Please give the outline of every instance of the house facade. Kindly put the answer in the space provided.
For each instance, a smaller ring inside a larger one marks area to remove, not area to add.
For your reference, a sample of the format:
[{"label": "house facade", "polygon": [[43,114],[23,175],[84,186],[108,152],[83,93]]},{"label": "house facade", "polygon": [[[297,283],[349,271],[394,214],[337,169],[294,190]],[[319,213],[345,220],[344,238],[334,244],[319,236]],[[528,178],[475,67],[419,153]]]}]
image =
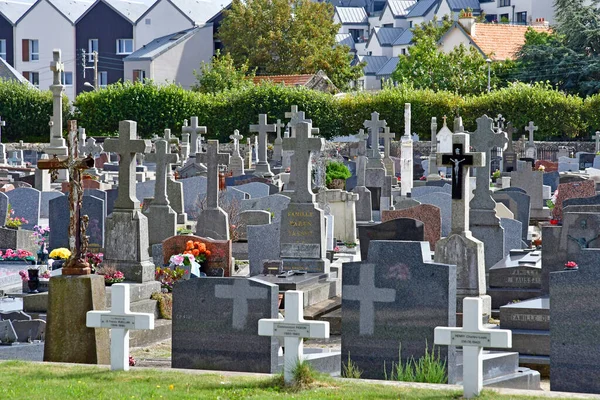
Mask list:
[{"label": "house facade", "polygon": [[34,4],[34,0],[20,0],[16,1],[8,0],[0,2],[0,57],[7,62],[10,66],[14,67],[15,31],[15,27],[16,23],[30,7]]},{"label": "house facade", "polygon": [[486,15],[487,22],[509,22],[515,24],[530,24],[539,19],[543,19],[551,24],[555,23],[553,0],[480,0],[480,5],[482,10]]}]

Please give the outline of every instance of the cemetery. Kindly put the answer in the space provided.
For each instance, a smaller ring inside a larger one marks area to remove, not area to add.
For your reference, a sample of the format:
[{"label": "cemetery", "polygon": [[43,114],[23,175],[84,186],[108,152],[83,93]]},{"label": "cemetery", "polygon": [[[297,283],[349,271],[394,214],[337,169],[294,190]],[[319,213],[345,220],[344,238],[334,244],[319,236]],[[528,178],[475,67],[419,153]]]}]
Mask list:
[{"label": "cemetery", "polygon": [[[355,382],[369,382],[372,393],[399,398],[413,389],[395,385],[378,386],[374,381],[419,382],[433,384],[412,396],[505,396],[512,388],[534,399],[556,391],[563,397],[600,393],[600,326],[596,317],[600,308],[600,145],[600,132],[589,145],[596,151],[574,153],[566,147],[556,161],[545,158],[533,136],[540,128],[534,120],[518,126],[500,116],[479,115],[473,120],[430,115],[431,141],[421,140],[411,121],[417,109],[410,103],[404,104],[401,120],[385,120],[376,109],[351,131],[331,138],[300,105],[292,105],[282,116],[265,107],[250,125],[231,130],[227,144],[213,138],[212,127],[190,114],[176,133],[170,129],[153,132],[153,139],[143,139],[136,120],[121,120],[115,137],[87,137],[85,127],[72,118],[63,126],[61,53],[57,50],[50,68],[54,78],[50,138],[40,151],[19,149],[10,154],[0,145],[0,363],[14,374],[26,374],[27,361],[65,375],[65,385],[72,384],[68,364],[84,364],[81,374],[125,377],[160,379],[153,367],[158,366],[166,378],[151,391],[137,382],[131,387],[142,397],[174,395],[185,387],[188,373],[196,391],[207,385],[256,390],[294,386],[309,369],[345,397],[365,391]],[[141,351],[168,343],[167,356],[152,358]],[[299,398],[318,398],[299,391]],[[1,120],[0,130],[12,122]],[[425,362],[427,373],[417,371]]]}]

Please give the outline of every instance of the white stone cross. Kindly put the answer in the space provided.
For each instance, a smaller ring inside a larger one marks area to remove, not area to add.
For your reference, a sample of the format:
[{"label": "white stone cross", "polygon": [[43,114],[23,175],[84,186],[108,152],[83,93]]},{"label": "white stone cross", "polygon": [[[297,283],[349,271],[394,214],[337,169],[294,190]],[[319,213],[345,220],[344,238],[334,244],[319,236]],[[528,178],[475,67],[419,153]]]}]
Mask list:
[{"label": "white stone cross", "polygon": [[600,131],[596,131],[594,137],[593,135],[592,139],[595,139],[595,151],[597,154],[600,150]]},{"label": "white stone cross", "polygon": [[404,114],[405,122],[405,132],[404,136],[408,136],[407,137],[411,136],[411,103],[405,103],[405,110]]},{"label": "white stone cross", "polygon": [[297,136],[284,140],[283,147],[284,150],[293,150],[291,173],[290,181],[295,182],[294,191],[291,195],[293,202],[300,203],[314,203],[314,195],[311,189],[311,167],[310,163],[312,151],[323,151],[325,144],[324,138],[312,137],[312,131],[313,131],[311,123],[307,122],[300,122],[297,126]]},{"label": "white stone cross", "polygon": [[278,129],[275,124],[267,124],[267,114],[259,114],[259,121],[258,125],[250,125],[249,131],[258,133],[258,150],[257,148],[258,161],[256,165],[255,171],[264,175],[272,175],[267,159],[268,133],[275,133]]},{"label": "white stone cross", "polygon": [[111,289],[111,311],[88,311],[86,317],[86,326],[92,328],[109,328],[111,331],[110,335],[111,341],[110,349],[111,365],[111,370],[121,371],[125,371],[129,370],[129,330],[150,330],[154,329],[154,315],[149,313],[136,313],[130,311],[130,284],[114,284]]},{"label": "white stone cross", "polygon": [[512,348],[512,334],[511,330],[491,329],[483,328],[482,321],[482,299],[465,297],[463,301],[463,328],[449,327],[436,327],[434,331],[434,344],[440,345],[463,346],[463,376],[464,398],[471,398],[479,395],[483,387],[483,362],[482,351],[484,347],[499,348]]},{"label": "white stone cross", "polygon": [[173,135],[172,136],[171,130],[167,128],[168,129],[164,129],[163,138],[164,139],[169,143],[169,145],[173,143],[175,144],[179,144],[179,138]]},{"label": "white stone cross", "polygon": [[361,265],[360,269],[359,284],[355,286],[344,286],[342,295],[344,300],[352,300],[360,302],[359,335],[373,335],[374,331],[374,323],[375,313],[374,302],[395,302],[396,298],[396,290],[389,288],[377,288],[375,285],[375,264],[367,264]]},{"label": "white stone cross", "polygon": [[534,143],[534,132],[538,130],[538,127],[534,125],[534,121],[530,121],[528,125],[528,126],[525,127],[525,130],[529,132],[529,139],[528,143],[529,145],[533,145]]},{"label": "white stone cross", "polygon": [[167,179],[171,168],[171,164],[176,164],[179,160],[178,154],[174,154],[170,153],[170,145],[168,141],[164,139],[160,139],[155,142],[155,153],[151,153],[146,156],[147,161],[156,163],[156,175],[154,197],[151,205],[170,205],[167,194]]},{"label": "white stone cross", "polygon": [[206,164],[207,168],[207,186],[206,191],[207,207],[213,209],[218,208],[219,176],[219,165],[228,165],[230,156],[226,153],[219,153],[219,140],[208,140],[207,153],[199,153],[197,159],[202,163]]},{"label": "white stone cross", "polygon": [[263,336],[284,337],[284,379],[287,384],[293,382],[293,371],[297,363],[303,362],[303,338],[318,338],[320,339],[329,338],[329,322],[317,321],[306,321],[303,317],[303,292],[290,290],[285,293],[285,319],[260,319],[258,323],[258,335]]},{"label": "white stone cross", "polygon": [[53,72],[53,85],[61,85],[61,75],[64,70],[64,63],[61,62],[61,49],[53,49],[53,61],[51,61],[50,68]]},{"label": "white stone cross", "polygon": [[119,122],[119,136],[117,139],[111,138],[105,140],[104,147],[107,152],[113,152],[119,154],[120,158],[119,163],[119,185],[118,196],[114,205],[114,209],[125,210],[139,210],[140,203],[136,196],[136,156],[138,153],[145,154],[150,152],[151,148],[150,142],[146,140],[137,139],[137,122],[126,120]]},{"label": "white stone cross", "polygon": [[243,137],[239,132],[240,131],[236,129],[235,131],[234,129],[234,134],[229,136],[229,138],[233,140],[234,146],[234,155],[240,156],[241,157],[239,150],[239,141],[244,138]]},{"label": "white stone cross", "polygon": [[373,158],[380,159],[381,157],[379,151],[379,138],[380,128],[383,128],[387,126],[386,120],[380,120],[378,111],[371,114],[371,120],[365,120],[363,124],[368,131],[370,135],[371,141],[371,154],[368,154],[369,158]]},{"label": "white stone cross", "polygon": [[285,128],[286,125],[279,119],[277,119],[277,121],[275,125],[276,127],[276,136],[275,143],[282,143],[281,129],[284,128]]},{"label": "white stone cross", "polygon": [[84,148],[86,143],[86,137],[85,128],[81,127],[78,127],[78,151],[80,155],[85,156],[85,152]]},{"label": "white stone cross", "polygon": [[254,278],[232,278],[233,283],[229,285],[215,285],[215,297],[223,299],[233,299],[232,314],[232,327],[235,329],[241,330],[245,328],[248,315],[248,300],[259,299],[267,299],[268,293],[266,288],[262,287],[253,287],[249,284]]},{"label": "white stone cross", "polygon": [[199,152],[198,145],[198,139],[202,139],[201,135],[207,133],[207,128],[204,126],[198,126],[198,116],[191,116],[191,126],[187,126],[187,120],[184,121],[184,125],[182,128],[182,133],[191,133],[190,146],[191,144],[190,150],[190,154],[194,155]]}]

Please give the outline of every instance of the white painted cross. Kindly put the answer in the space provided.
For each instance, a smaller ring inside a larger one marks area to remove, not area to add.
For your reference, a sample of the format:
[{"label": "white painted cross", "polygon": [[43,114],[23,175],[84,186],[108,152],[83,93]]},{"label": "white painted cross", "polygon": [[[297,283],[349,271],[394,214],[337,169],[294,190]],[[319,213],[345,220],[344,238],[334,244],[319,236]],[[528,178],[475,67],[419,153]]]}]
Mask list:
[{"label": "white painted cross", "polygon": [[329,322],[315,321],[306,321],[303,317],[303,292],[290,290],[285,293],[285,319],[260,319],[258,325],[258,334],[262,336],[269,336],[284,337],[284,379],[287,384],[293,382],[293,370],[297,363],[302,362],[303,358],[303,338],[329,338]]},{"label": "white painted cross", "polygon": [[360,269],[360,273],[358,285],[352,286],[344,286],[342,296],[344,300],[360,301],[359,320],[359,335],[373,335],[374,329],[375,310],[374,305],[375,302],[395,302],[396,298],[396,290],[389,288],[377,288],[375,285],[375,264],[363,264]]},{"label": "white painted cross", "polygon": [[[596,131],[594,137],[593,135],[592,139],[595,139],[595,151],[597,154],[600,150],[600,131]],[[1,122],[0,125],[2,124]],[[4,122],[3,120],[2,122]]]},{"label": "white painted cross", "polygon": [[204,126],[198,126],[198,117],[192,115],[191,120],[191,126],[187,126],[187,120],[184,121],[184,125],[182,128],[182,133],[190,133],[191,135],[190,146],[191,144],[190,150],[190,154],[194,155],[199,152],[198,145],[198,139],[203,137],[200,136],[207,133],[207,128]]},{"label": "white painted cross", "polygon": [[110,348],[111,366],[111,370],[120,370],[125,371],[129,370],[129,330],[150,330],[154,329],[154,315],[149,313],[138,313],[130,312],[130,286],[127,284],[113,284],[111,291],[111,311],[91,311],[87,312],[86,321],[86,326],[92,328],[106,328],[111,329],[111,343]]},{"label": "white painted cross", "polygon": [[530,121],[528,125],[528,126],[525,127],[525,130],[529,132],[529,140],[528,144],[531,145],[533,145],[534,141],[534,132],[538,130],[538,127],[534,125],[534,121]]},{"label": "white painted cross", "polygon": [[463,301],[463,327],[436,327],[434,331],[434,344],[440,345],[463,346],[463,385],[465,398],[471,398],[479,395],[483,387],[483,362],[482,351],[484,347],[499,348],[512,348],[512,334],[511,330],[491,329],[483,328],[482,321],[482,299],[465,297]]}]

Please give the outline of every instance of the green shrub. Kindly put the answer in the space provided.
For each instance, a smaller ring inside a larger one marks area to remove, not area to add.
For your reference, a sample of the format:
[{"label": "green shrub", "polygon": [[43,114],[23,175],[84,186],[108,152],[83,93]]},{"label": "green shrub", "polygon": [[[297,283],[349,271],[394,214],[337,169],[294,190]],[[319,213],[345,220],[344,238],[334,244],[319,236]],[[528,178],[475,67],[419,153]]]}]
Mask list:
[{"label": "green shrub", "polygon": [[[49,90],[41,91],[31,86],[26,85],[16,81],[0,80],[0,115],[5,122],[6,120],[6,126],[2,128],[2,142],[17,142],[21,140],[28,142],[41,141],[48,142],[50,135],[49,121],[53,111],[52,93]],[[69,109],[67,96],[63,96],[63,126],[66,127],[66,122],[69,117]]]},{"label": "green shrub", "polygon": [[333,179],[340,179],[345,180],[351,177],[352,175],[348,167],[341,162],[333,161],[329,161],[326,166],[326,185],[330,185]]}]

